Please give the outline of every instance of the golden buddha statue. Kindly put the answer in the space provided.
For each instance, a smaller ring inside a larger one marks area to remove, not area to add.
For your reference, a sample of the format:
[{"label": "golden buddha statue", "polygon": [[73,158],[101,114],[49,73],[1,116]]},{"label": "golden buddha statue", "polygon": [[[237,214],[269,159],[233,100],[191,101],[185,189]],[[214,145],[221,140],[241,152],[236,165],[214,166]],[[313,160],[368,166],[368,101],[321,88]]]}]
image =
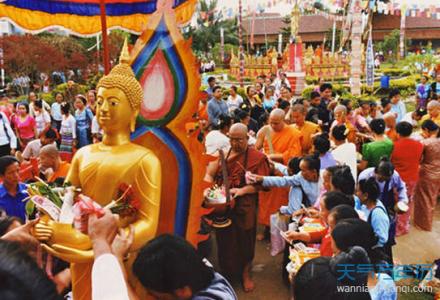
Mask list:
[{"label": "golden buddha statue", "polygon": [[[135,252],[156,235],[159,216],[161,189],[161,166],[160,162],[153,152],[130,141],[130,132],[134,131],[136,119],[143,99],[143,91],[132,70],[128,63],[130,58],[125,44],[121,56],[120,63],[113,68],[111,72],[100,80],[97,86],[97,120],[104,133],[103,139],[101,143],[89,145],[80,149],[74,156],[66,181],[77,187],[81,188],[83,194],[87,195],[102,206],[109,204],[112,200],[117,198],[119,187],[123,184],[132,186],[134,197],[139,200],[140,206],[136,214],[129,219],[121,219],[121,224],[133,223],[135,233],[134,241],[129,252]],[[62,224],[43,218],[35,227],[35,236],[44,243],[43,248],[53,255],[71,263],[73,293],[76,300],[91,299],[91,269],[93,261],[93,252],[89,237],[73,228],[70,224]],[[126,269],[130,273],[130,265],[136,255],[131,255]]]}]

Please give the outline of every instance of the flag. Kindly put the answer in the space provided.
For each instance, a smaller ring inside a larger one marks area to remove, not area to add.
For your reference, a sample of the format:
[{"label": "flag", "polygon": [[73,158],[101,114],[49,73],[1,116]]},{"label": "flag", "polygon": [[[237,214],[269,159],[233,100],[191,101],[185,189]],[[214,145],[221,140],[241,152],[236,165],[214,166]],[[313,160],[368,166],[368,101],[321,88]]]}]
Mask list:
[{"label": "flag", "polygon": [[370,27],[370,31],[367,45],[366,62],[366,78],[367,86],[369,87],[373,87],[374,85],[374,52],[372,38],[372,31]]}]

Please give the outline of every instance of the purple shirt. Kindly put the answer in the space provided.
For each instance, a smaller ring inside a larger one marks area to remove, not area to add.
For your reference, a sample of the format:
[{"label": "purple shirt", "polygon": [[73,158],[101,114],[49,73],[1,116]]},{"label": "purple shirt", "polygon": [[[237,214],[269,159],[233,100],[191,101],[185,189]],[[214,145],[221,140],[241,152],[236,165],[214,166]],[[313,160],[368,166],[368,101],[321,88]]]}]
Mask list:
[{"label": "purple shirt", "polygon": [[326,154],[321,157],[320,158],[320,169],[322,170],[327,168],[333,166],[337,165],[337,163],[333,156],[330,152],[327,152]]}]

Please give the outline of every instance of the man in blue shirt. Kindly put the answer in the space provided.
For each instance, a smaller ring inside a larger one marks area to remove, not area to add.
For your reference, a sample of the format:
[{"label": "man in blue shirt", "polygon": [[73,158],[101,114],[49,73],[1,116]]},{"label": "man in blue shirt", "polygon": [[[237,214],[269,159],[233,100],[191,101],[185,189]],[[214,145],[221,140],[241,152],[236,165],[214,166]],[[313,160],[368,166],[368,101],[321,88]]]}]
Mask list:
[{"label": "man in blue shirt", "polygon": [[212,77],[212,76],[208,78],[208,87],[205,91],[207,92],[208,96],[208,100],[212,98],[213,96],[214,91],[213,90],[216,85],[216,81],[215,77]]},{"label": "man in blue shirt", "polygon": [[220,115],[229,115],[229,112],[228,107],[226,102],[222,100],[222,91],[220,86],[215,86],[213,89],[213,96],[214,97],[209,100],[207,109],[208,113],[209,123],[214,126],[220,125],[218,124]]},{"label": "man in blue shirt", "polygon": [[25,221],[25,202],[22,200],[28,197],[26,185],[19,182],[19,165],[18,161],[15,157],[11,156],[4,156],[0,158],[0,177],[2,181],[2,184],[0,184],[0,208],[3,208],[6,212],[8,216],[14,216],[19,218]]}]

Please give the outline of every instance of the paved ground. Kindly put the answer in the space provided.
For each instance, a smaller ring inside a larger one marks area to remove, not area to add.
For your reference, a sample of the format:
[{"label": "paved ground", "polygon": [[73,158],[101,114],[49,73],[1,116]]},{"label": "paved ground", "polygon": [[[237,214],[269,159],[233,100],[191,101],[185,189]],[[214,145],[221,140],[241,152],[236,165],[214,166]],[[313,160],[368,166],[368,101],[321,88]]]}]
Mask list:
[{"label": "paved ground", "polygon": [[[232,283],[240,300],[280,300],[289,299],[289,290],[283,283],[281,276],[281,267],[282,255],[271,257],[269,251],[269,244],[266,242],[257,242],[256,251],[256,257],[254,261],[254,267],[253,277],[256,284],[256,289],[251,293],[244,293],[240,283]],[[395,259],[403,264],[421,264],[432,263],[434,259],[440,258],[440,202],[436,208],[434,228],[433,232],[424,232],[411,227],[410,234],[398,238],[397,244],[394,248]],[[431,295],[423,294],[416,295],[410,294],[400,295],[398,299],[413,300],[417,299],[424,300],[433,299]],[[210,259],[216,267],[216,252],[214,247],[213,255]]]}]

